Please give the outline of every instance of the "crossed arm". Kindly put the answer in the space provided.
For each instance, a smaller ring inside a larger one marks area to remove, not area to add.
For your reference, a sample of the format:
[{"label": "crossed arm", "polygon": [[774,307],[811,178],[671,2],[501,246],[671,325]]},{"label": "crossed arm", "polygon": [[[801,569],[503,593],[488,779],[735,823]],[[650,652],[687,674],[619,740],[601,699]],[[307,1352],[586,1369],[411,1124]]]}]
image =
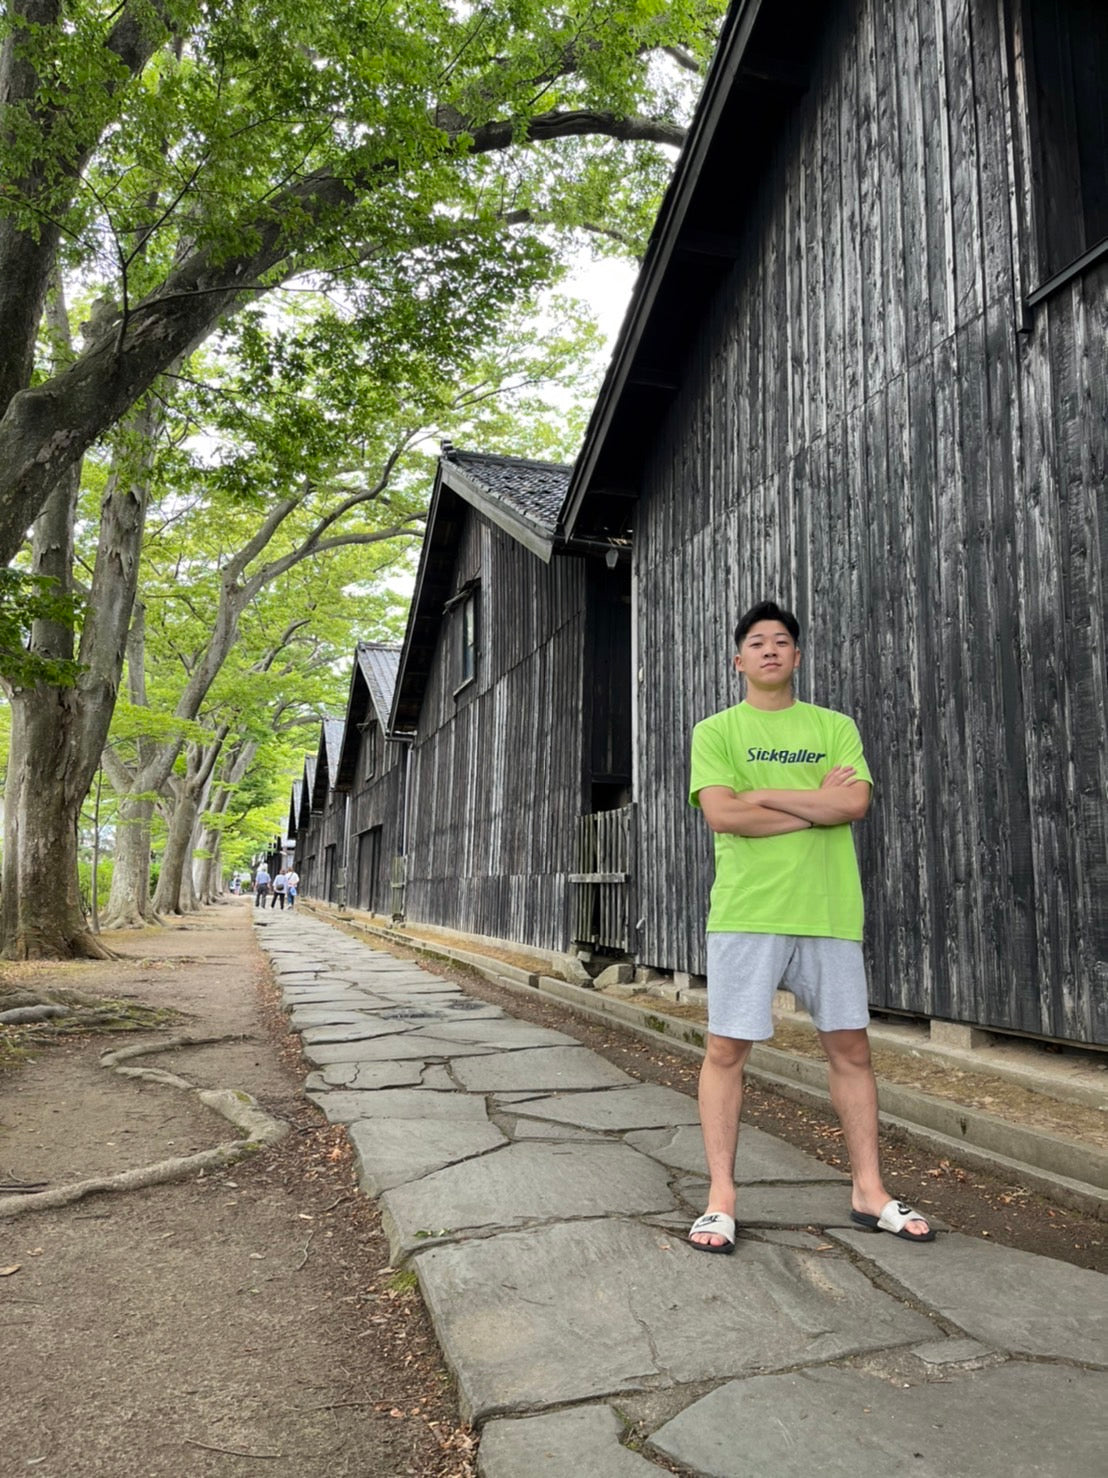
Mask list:
[{"label": "crossed arm", "polygon": [[700,805],[712,831],[754,838],[778,835],[818,826],[833,826],[861,820],[868,810],[872,789],[869,783],[858,779],[852,766],[837,766],[828,771],[817,790],[767,789],[737,793],[724,786],[708,786],[699,791]]}]

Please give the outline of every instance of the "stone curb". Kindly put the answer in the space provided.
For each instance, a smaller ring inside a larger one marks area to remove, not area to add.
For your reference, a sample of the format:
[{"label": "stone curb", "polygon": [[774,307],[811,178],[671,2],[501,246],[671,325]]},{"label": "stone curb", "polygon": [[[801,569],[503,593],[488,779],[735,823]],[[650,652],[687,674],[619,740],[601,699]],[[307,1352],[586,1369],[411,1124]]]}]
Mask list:
[{"label": "stone curb", "polygon": [[[974,1168],[993,1170],[1017,1179],[1061,1205],[1108,1221],[1108,1152],[1033,1129],[899,1085],[881,1081],[878,1085],[882,1124],[911,1134],[944,1154],[953,1154]],[[524,994],[536,992],[594,1020],[618,1022],[641,1039],[658,1042],[698,1060],[704,1055],[705,1027],[631,1002],[597,995],[596,991],[545,975],[537,976],[486,956],[427,941],[348,917],[340,921],[365,934],[392,942],[433,959],[447,959],[473,968],[489,981]],[[752,1077],[787,1095],[824,1107],[829,1103],[823,1061],[802,1057],[760,1043],[753,1048],[747,1070]],[[329,917],[329,910],[315,908],[322,917]]]}]

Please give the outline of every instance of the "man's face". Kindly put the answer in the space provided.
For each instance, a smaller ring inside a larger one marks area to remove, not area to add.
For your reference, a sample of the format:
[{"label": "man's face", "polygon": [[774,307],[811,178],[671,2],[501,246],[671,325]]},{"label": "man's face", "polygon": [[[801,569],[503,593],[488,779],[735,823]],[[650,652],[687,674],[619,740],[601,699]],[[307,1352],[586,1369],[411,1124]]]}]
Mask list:
[{"label": "man's face", "polygon": [[800,660],[800,651],[784,625],[778,621],[766,620],[757,623],[750,628],[734,660],[736,670],[744,675],[749,685],[762,691],[774,691],[789,687]]}]

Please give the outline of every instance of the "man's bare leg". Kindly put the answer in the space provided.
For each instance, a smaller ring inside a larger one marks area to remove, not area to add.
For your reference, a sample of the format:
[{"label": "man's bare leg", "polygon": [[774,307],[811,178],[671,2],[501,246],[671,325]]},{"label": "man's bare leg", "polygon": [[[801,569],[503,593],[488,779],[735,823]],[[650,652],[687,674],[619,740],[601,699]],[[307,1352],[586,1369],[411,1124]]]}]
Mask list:
[{"label": "man's bare leg", "polygon": [[[830,1097],[843,1130],[853,1180],[852,1205],[856,1211],[878,1215],[891,1198],[883,1183],[879,1164],[877,1090],[872,1066],[867,1032],[863,1029],[819,1033],[828,1060]],[[927,1222],[921,1218],[907,1223],[905,1229],[913,1236],[922,1236],[929,1230]]]},{"label": "man's bare leg", "polygon": [[[734,1218],[736,1194],[734,1180],[734,1166],[742,1104],[743,1068],[752,1043],[709,1034],[699,1079],[698,1098],[700,1117],[710,1182],[707,1212],[720,1212]],[[721,1246],[727,1240],[717,1234],[697,1234],[693,1242],[710,1246]]]}]

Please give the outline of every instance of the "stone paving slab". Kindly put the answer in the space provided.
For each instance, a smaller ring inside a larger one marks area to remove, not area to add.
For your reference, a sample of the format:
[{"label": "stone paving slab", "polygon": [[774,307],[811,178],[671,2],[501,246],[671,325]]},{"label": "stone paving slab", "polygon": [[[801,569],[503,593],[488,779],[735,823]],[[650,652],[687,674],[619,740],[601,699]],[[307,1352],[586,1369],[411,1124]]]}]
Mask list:
[{"label": "stone paving slab", "polygon": [[813,1251],[826,1251],[828,1244],[827,1239],[819,1235],[791,1228],[759,1228],[755,1233],[751,1234],[752,1240],[763,1242],[772,1245],[786,1246]]},{"label": "stone paving slab", "polygon": [[311,1009],[347,1009],[357,1011],[372,1011],[380,1007],[387,1007],[393,1003],[378,999],[366,992],[348,986],[331,989],[318,987],[309,988],[287,988],[282,991],[282,1004],[286,1010]]},{"label": "stone paving slab", "polygon": [[586,1140],[595,1143],[612,1142],[597,1132],[577,1128],[572,1126],[516,1119],[512,1125],[511,1132],[513,1140],[520,1141],[539,1139],[558,1140]]},{"label": "stone paving slab", "polygon": [[963,1338],[948,1338],[912,1348],[911,1354],[928,1366],[935,1368],[974,1365],[1004,1357],[977,1341]]},{"label": "stone paving slab", "polygon": [[420,1060],[413,1060],[408,1062],[392,1062],[376,1064],[338,1063],[309,1074],[304,1084],[305,1092],[311,1095],[323,1094],[341,1088],[352,1088],[363,1092],[392,1087],[431,1087],[425,1076],[428,1070]]},{"label": "stone paving slab", "polygon": [[888,1234],[845,1231],[834,1233],[835,1238],[858,1251],[894,1277],[911,1294],[949,1319],[969,1336],[1010,1352],[1108,1366],[1108,1283],[1102,1275],[1027,1252],[1007,1248],[959,1234],[943,1234],[936,1243],[918,1248]]},{"label": "stone paving slab", "polygon": [[514,1111],[520,1115],[601,1130],[620,1131],[698,1123],[697,1102],[674,1090],[654,1085],[637,1084],[624,1073],[620,1080],[633,1085],[614,1092],[556,1095],[518,1104]]},{"label": "stone paving slab", "polygon": [[438,1021],[452,1019],[437,1006],[426,1006],[422,1000],[417,1004],[402,997],[393,997],[377,994],[371,998],[367,996],[366,1013],[380,1019],[410,1022],[413,1027],[432,1024]]},{"label": "stone paving slab", "polygon": [[385,1088],[377,1091],[329,1091],[309,1095],[323,1108],[331,1122],[351,1123],[363,1119],[421,1120],[487,1122],[486,1106],[483,1100],[465,1095],[430,1091],[426,1089]]},{"label": "stone paving slab", "polygon": [[739,1257],[707,1257],[666,1233],[628,1220],[608,1219],[551,1226],[427,1248],[413,1261],[447,1359],[457,1377],[463,1415],[476,1420],[508,1410],[527,1411],[648,1387],[711,1380],[933,1339],[937,1328],[927,1319],[880,1291],[844,1258],[751,1242]]},{"label": "stone paving slab", "polygon": [[658,1466],[619,1444],[622,1425],[613,1410],[605,1405],[591,1405],[537,1417],[489,1421],[482,1433],[478,1457],[479,1478],[661,1478]]},{"label": "stone paving slab", "polygon": [[372,1014],[352,1006],[304,1006],[296,1005],[289,1015],[289,1025],[292,1030],[299,1032],[318,1027],[349,1026],[358,1025],[372,1018]]},{"label": "stone paving slab", "polygon": [[731,1382],[695,1403],[652,1435],[651,1446],[707,1478],[885,1478],[898,1474],[930,1478],[1103,1478],[1108,1440],[1108,1389],[1104,1375],[1051,1366],[1012,1363],[948,1380],[909,1386],[851,1369],[808,1370]]},{"label": "stone paving slab", "polygon": [[[741,1188],[736,1209],[737,1227],[766,1228],[770,1227],[803,1228],[808,1226],[845,1228],[849,1223],[850,1200],[848,1186],[831,1185],[823,1181],[803,1185],[754,1185]],[[702,1209],[707,1204],[708,1184],[706,1180],[693,1182],[681,1181],[678,1187],[683,1198],[693,1206]]]},{"label": "stone paving slab", "polygon": [[399,995],[394,998],[382,1002],[385,1014],[402,1014],[413,1022],[458,1024],[500,1020],[506,1017],[500,1007],[472,1001],[467,998],[439,1001],[422,995],[416,1000],[410,1000]]},{"label": "stone paving slab", "polygon": [[322,1066],[338,1062],[378,1062],[417,1059],[426,1061],[447,1058],[486,1055],[491,1049],[475,1044],[444,1041],[427,1037],[414,1038],[411,1034],[406,1033],[341,1044],[304,1044],[303,1054],[313,1065]]},{"label": "stone paving slab", "polygon": [[[366,1193],[373,1196],[459,1162],[478,1163],[470,1159],[507,1144],[507,1139],[494,1124],[475,1121],[362,1119],[352,1123],[349,1132],[359,1169],[359,1181]],[[437,1229],[443,1224],[432,1217],[412,1230],[413,1241],[421,1245],[414,1233]]]},{"label": "stone paving slab", "polygon": [[363,978],[383,994],[387,993],[397,997],[401,995],[412,998],[430,996],[444,999],[455,999],[463,996],[461,989],[437,977],[425,975],[407,977],[383,972],[366,971]]},{"label": "stone paving slab", "polygon": [[375,984],[374,989],[384,1005],[392,1009],[401,1009],[427,1011],[450,1021],[492,1019],[502,1018],[506,1015],[500,1008],[459,995],[447,995],[440,992],[421,991],[409,993],[403,990],[391,990],[384,984]]},{"label": "stone paving slab", "polygon": [[416,1232],[431,1225],[459,1232],[509,1229],[529,1223],[613,1215],[636,1215],[666,1212],[675,1206],[664,1169],[619,1143],[549,1144],[537,1142],[511,1145],[497,1153],[456,1165],[390,1192],[383,1197],[384,1223],[394,1261],[420,1247]]},{"label": "stone paving slab", "polygon": [[[740,1185],[763,1181],[823,1181],[846,1182],[850,1179],[840,1171],[825,1165],[780,1139],[751,1127],[744,1127],[740,1135],[735,1174]],[[639,1131],[625,1136],[628,1144],[674,1168],[705,1175],[706,1169],[701,1131],[698,1124],[684,1124],[672,1129]]]},{"label": "stone paving slab", "polygon": [[322,1025],[305,1028],[301,1033],[303,1042],[308,1045],[350,1043],[408,1034],[414,1032],[416,1024],[368,1016],[358,1024],[342,1025]]},{"label": "stone paving slab", "polygon": [[583,1046],[558,1046],[496,1052],[487,1045],[470,1049],[487,1055],[454,1064],[454,1074],[463,1087],[472,1092],[492,1092],[515,1089],[588,1089],[633,1082],[627,1075]]},{"label": "stone paving slab", "polygon": [[421,1029],[421,1035],[431,1035],[444,1040],[476,1042],[497,1050],[512,1051],[523,1048],[568,1046],[579,1047],[577,1040],[565,1033],[518,1020],[506,1015],[496,1019],[486,1020],[449,1020],[443,1025],[429,1026]]},{"label": "stone paving slab", "polygon": [[461,1091],[451,1076],[447,1067],[441,1064],[434,1063],[423,1068],[422,1085],[427,1090],[445,1091],[457,1093]]},{"label": "stone paving slab", "polygon": [[260,934],[314,1070],[306,1088],[334,1121],[349,1122],[362,1187],[381,1199],[394,1254],[416,1269],[467,1417],[488,1420],[479,1457],[482,1478],[643,1478],[658,1465],[620,1445],[621,1419],[603,1399],[629,1403],[653,1427],[658,1449],[702,1475],[758,1474],[758,1478],[887,1478],[902,1471],[916,1478],[1089,1478],[1104,1471],[1108,1371],[1081,1368],[1108,1361],[1104,1278],[1066,1265],[947,1233],[925,1247],[850,1229],[847,1178],[770,1136],[745,1128],[738,1148],[740,1243],[733,1258],[706,1257],[684,1240],[707,1191],[695,1101],[668,1088],[639,1084],[566,1036],[522,1023],[427,971],[343,937],[323,923],[300,919]]},{"label": "stone paving slab", "polygon": [[425,970],[413,962],[400,959],[395,956],[359,944],[350,958],[355,959],[364,967],[369,966],[376,974],[394,974],[426,979],[442,979],[432,972]]},{"label": "stone paving slab", "polygon": [[439,977],[417,970],[398,971],[384,970],[371,966],[362,970],[362,978],[373,982],[374,988],[395,994],[411,992],[418,994],[433,994],[449,997],[462,994],[460,987]]}]

